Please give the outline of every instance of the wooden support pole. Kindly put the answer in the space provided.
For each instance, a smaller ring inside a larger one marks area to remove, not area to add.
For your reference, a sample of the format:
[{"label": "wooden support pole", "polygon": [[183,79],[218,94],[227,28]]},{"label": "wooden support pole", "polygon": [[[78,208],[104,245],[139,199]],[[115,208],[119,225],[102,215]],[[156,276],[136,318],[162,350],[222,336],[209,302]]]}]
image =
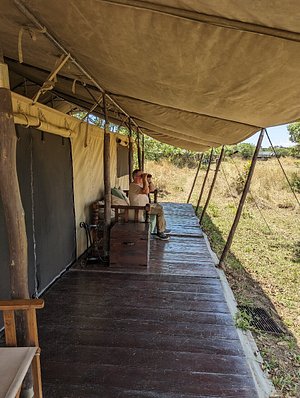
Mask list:
[{"label": "wooden support pole", "polygon": [[[7,66],[0,56],[0,190],[8,239],[9,259],[10,281],[10,294],[12,299],[29,299],[28,279],[27,235],[26,232],[25,215],[21,199],[16,164],[16,159],[17,137],[14,122],[11,95],[9,87],[9,78]],[[17,327],[16,329],[18,344],[21,346],[29,346],[29,336],[26,321],[26,315],[20,312],[16,318]],[[32,389],[32,381],[31,374],[29,371],[23,383],[22,389],[24,397],[31,393]]]},{"label": "wooden support pole", "polygon": [[133,150],[132,135],[132,131],[131,122],[129,118],[129,144],[128,149],[129,147],[128,156],[129,174],[129,185],[132,181],[133,163]]},{"label": "wooden support pole", "polygon": [[212,160],[213,153],[213,149],[212,147],[210,154],[209,161],[206,172],[202,186],[199,196],[196,208],[196,214],[198,211],[199,207],[204,190],[208,176]]},{"label": "wooden support pole", "polygon": [[203,208],[199,223],[201,224],[202,221],[205,214],[211,197],[214,187],[217,177],[221,164],[223,158],[225,147],[223,144],[221,151],[216,167],[216,168],[212,183],[210,187],[206,202],[204,208]]},{"label": "wooden support pole", "polygon": [[142,158],[141,154],[140,139],[140,133],[137,129],[137,147],[138,163],[138,167],[141,171],[142,169]]},{"label": "wooden support pole", "polygon": [[188,204],[191,198],[191,196],[193,192],[196,181],[198,177],[199,172],[200,170],[203,157],[203,153],[202,152],[199,160],[199,162],[198,167],[196,173],[191,189],[191,190],[188,197],[187,202]]},{"label": "wooden support pole", "polygon": [[110,169],[110,140],[109,123],[107,113],[107,108],[106,95],[107,94],[103,93],[103,103],[105,119],[104,134],[104,148],[103,152],[104,166],[104,198],[105,202],[104,213],[104,220],[103,243],[103,248],[105,257],[109,256],[109,240],[111,220],[111,192]]},{"label": "wooden support pole", "polygon": [[258,154],[264,137],[264,129],[262,129],[258,140],[256,148],[254,153],[249,171],[242,194],[236,214],[233,224],[229,233],[227,241],[223,251],[220,258],[219,266],[222,267],[227,254],[231,246],[233,238],[241,216],[243,208],[250,186],[251,181],[254,171],[257,159]]},{"label": "wooden support pole", "polygon": [[142,170],[146,169],[145,168],[145,146],[144,133],[142,136],[142,145],[141,158]]},{"label": "wooden support pole", "polygon": [[27,237],[26,233],[25,216],[21,199],[17,174],[16,163],[16,153],[17,139],[14,122],[12,105],[7,65],[0,62],[0,191],[2,200],[8,240],[9,252],[10,282],[11,290],[11,299],[29,298],[28,283]]}]

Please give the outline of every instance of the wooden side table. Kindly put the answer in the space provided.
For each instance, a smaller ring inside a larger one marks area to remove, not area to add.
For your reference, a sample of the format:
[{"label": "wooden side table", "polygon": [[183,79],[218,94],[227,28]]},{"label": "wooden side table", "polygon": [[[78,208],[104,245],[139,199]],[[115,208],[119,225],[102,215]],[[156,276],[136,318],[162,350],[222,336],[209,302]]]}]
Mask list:
[{"label": "wooden side table", "polygon": [[5,347],[0,349],[0,398],[14,398],[18,395],[23,381],[27,372],[38,349],[38,347]]}]

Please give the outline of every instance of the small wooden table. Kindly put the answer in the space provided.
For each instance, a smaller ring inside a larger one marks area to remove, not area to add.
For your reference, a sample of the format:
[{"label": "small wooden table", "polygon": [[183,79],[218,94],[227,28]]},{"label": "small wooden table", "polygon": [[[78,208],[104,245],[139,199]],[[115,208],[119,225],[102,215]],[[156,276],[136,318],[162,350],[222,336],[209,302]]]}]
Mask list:
[{"label": "small wooden table", "polygon": [[37,347],[5,347],[0,349],[0,398],[15,398],[17,395],[21,387],[24,378],[38,349]]},{"label": "small wooden table", "polygon": [[132,222],[128,222],[126,223],[118,223],[114,224],[111,230],[110,241],[110,266],[120,267],[125,266],[148,266],[149,262],[150,244],[150,224],[143,222],[136,223]]}]

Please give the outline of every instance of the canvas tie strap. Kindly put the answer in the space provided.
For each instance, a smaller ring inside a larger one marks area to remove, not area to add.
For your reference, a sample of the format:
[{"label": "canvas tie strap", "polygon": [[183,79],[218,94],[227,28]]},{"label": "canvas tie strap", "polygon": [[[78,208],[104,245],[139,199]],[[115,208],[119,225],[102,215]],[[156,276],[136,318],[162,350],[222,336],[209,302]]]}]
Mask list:
[{"label": "canvas tie strap", "polygon": [[42,94],[47,91],[52,90],[55,85],[57,73],[61,70],[66,63],[70,57],[70,54],[66,55],[63,54],[56,62],[54,67],[52,71],[43,85],[36,94],[33,99],[33,103],[36,103],[41,94]]},{"label": "canvas tie strap", "polygon": [[18,55],[19,63],[23,63],[23,54],[22,41],[24,32],[27,32],[33,41],[37,41],[37,37],[36,33],[44,33],[46,32],[46,28],[45,27],[42,29],[38,29],[31,27],[27,26],[23,26],[19,31],[18,38]]}]

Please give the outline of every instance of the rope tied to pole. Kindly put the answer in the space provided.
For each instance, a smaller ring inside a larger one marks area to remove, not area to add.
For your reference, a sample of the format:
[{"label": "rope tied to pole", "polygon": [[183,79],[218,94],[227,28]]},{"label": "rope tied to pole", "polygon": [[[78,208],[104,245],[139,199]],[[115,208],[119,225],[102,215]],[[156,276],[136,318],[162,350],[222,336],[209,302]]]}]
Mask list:
[{"label": "rope tied to pole", "polygon": [[261,129],[260,135],[257,143],[255,151],[252,158],[251,166],[248,173],[243,192],[242,193],[237,211],[230,231],[223,251],[220,258],[219,265],[222,268],[224,261],[229,250],[231,246],[233,239],[242,211],[249,189],[251,181],[254,171],[257,159],[258,154],[263,140],[264,134],[264,129]]},{"label": "rope tied to pole", "polygon": [[269,141],[276,158],[280,166],[283,173],[290,188],[300,208],[300,203],[294,190],[290,182],[282,164],[280,161],[279,157],[274,147],[272,142],[266,129],[265,128],[266,135]]},{"label": "rope tied to pole", "polygon": [[[249,194],[254,203],[260,214],[270,233],[272,233],[272,231],[262,212],[262,211],[254,197],[250,188],[249,189]],[[235,167],[237,171],[240,178],[242,179],[243,177],[241,173],[236,164],[230,156],[231,161]]]},{"label": "rope tied to pole", "polygon": [[191,190],[188,197],[187,202],[188,204],[190,200],[196,183],[201,166],[201,165],[203,158],[204,154],[202,153],[201,153],[197,169],[195,177],[192,185]]}]

